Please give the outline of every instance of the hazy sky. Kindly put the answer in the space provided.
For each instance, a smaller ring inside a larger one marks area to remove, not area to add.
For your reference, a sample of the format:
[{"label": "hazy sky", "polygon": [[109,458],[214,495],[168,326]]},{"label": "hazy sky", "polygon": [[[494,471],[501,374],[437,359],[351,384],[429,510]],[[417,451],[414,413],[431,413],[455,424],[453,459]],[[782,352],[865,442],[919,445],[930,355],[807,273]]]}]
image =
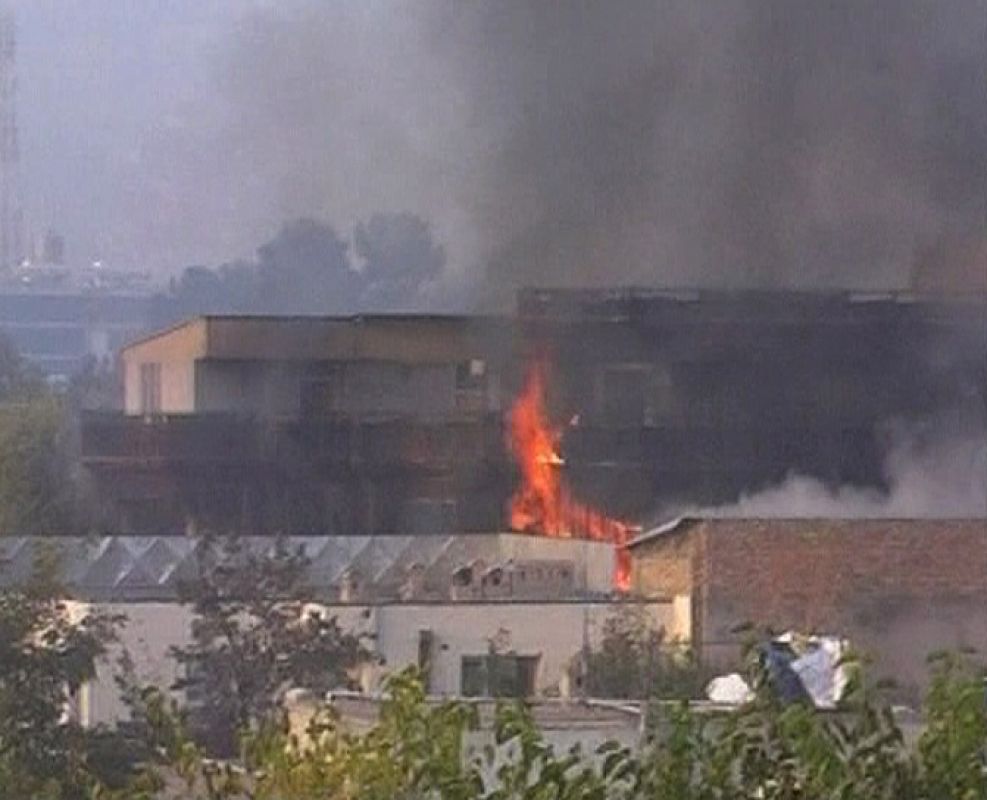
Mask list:
[{"label": "hazy sky", "polygon": [[223,253],[223,243],[213,242],[200,221],[190,230],[186,241],[177,240],[175,223],[184,213],[181,203],[197,193],[192,176],[162,174],[162,150],[178,147],[185,134],[199,123],[190,115],[203,113],[216,96],[209,79],[236,3],[226,0],[24,0],[7,4],[15,10],[18,29],[19,118],[22,150],[21,177],[28,226],[38,235],[50,226],[64,233],[72,260],[101,256],[121,266],[177,266],[203,248],[203,258]]},{"label": "hazy sky", "polygon": [[8,0],[18,17],[22,175],[27,220],[37,234],[50,225],[65,233],[70,255],[166,272],[193,263],[214,264],[252,253],[286,218],[308,214],[331,220],[344,232],[375,211],[412,211],[431,220],[455,275],[496,292],[520,282],[900,286],[918,255],[946,239],[982,235],[987,144],[987,99],[984,89],[986,0],[835,0],[825,3],[756,0],[692,3],[421,0]]}]

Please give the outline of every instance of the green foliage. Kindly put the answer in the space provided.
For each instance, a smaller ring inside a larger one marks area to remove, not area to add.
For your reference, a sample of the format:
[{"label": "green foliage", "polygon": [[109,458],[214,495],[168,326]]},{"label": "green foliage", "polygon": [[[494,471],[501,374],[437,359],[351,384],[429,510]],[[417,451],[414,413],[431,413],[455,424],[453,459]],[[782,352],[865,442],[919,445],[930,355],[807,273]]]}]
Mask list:
[{"label": "green foliage", "polygon": [[30,402],[0,404],[0,535],[27,535],[60,534],[66,532],[71,523],[71,506],[70,489],[60,445],[62,420],[61,405],[57,398],[44,394],[36,397]]},{"label": "green foliage", "polygon": [[933,678],[926,702],[926,728],[919,742],[918,749],[925,797],[952,797],[970,800],[987,797],[987,699],[983,672],[974,669],[969,661],[955,654],[942,654],[933,659]]},{"label": "green foliage", "polygon": [[[253,556],[230,544],[228,554],[198,581],[197,607],[203,627],[189,653],[222,679],[205,686],[210,702],[233,718],[241,738],[231,758],[217,762],[194,736],[196,720],[158,688],[132,694],[135,720],[144,727],[143,768],[132,772],[120,739],[105,731],[83,731],[62,716],[73,690],[93,676],[96,661],[112,637],[115,620],[88,613],[74,618],[53,580],[54,560],[40,559],[34,580],[23,590],[0,594],[0,797],[57,800],[322,800],[757,800],[979,800],[987,797],[987,705],[983,672],[967,657],[956,654],[934,658],[921,735],[908,739],[880,694],[856,679],[838,712],[819,712],[806,703],[780,703],[763,674],[754,677],[755,700],[734,712],[711,711],[685,701],[656,703],[656,721],[640,751],[610,742],[589,753],[578,747],[557,751],[522,703],[505,702],[497,707],[491,729],[481,730],[479,707],[466,702],[429,702],[417,672],[409,669],[387,680],[375,722],[364,724],[318,706],[289,720],[279,703],[285,687],[309,684],[318,692],[345,674],[344,664],[357,653],[360,643],[333,630],[324,641],[310,631],[303,638],[294,624],[301,555],[283,550],[272,559]],[[299,719],[311,712],[307,730],[299,735]]]},{"label": "green foliage", "polygon": [[75,614],[55,581],[56,560],[51,553],[41,553],[30,581],[23,588],[0,592],[0,790],[0,797],[49,798],[81,798],[95,782],[112,783],[114,778],[107,772],[106,746],[112,735],[105,731],[85,731],[66,717],[65,710],[74,692],[95,674],[96,662],[114,635],[117,618],[79,608]]},{"label": "green foliage", "polygon": [[12,403],[27,402],[45,393],[45,385],[41,374],[21,356],[11,339],[5,335],[0,335],[0,403]]},{"label": "green foliage", "polygon": [[[241,800],[341,798],[345,800],[631,800],[863,800],[980,800],[985,797],[985,757],[987,722],[982,676],[964,659],[953,657],[937,662],[927,704],[927,725],[918,743],[908,743],[887,706],[862,686],[855,686],[842,711],[822,714],[803,704],[780,705],[765,688],[749,706],[732,713],[707,714],[683,702],[667,704],[656,736],[638,754],[611,741],[589,754],[576,747],[560,753],[545,739],[522,704],[503,704],[497,708],[491,745],[476,753],[464,744],[478,723],[477,709],[459,701],[430,706],[413,671],[402,672],[388,682],[377,723],[364,732],[349,731],[330,709],[316,716],[304,738],[292,738],[285,725],[272,722],[248,736],[239,767],[207,761],[183,736],[175,717],[158,712],[162,761],[187,792],[180,797]],[[148,800],[165,795],[135,791],[125,797]],[[164,786],[160,772],[154,780],[143,775],[144,787]]]},{"label": "green foliage", "polygon": [[690,652],[673,645],[667,645],[662,631],[656,628],[646,610],[634,605],[622,606],[604,621],[598,646],[584,654],[582,666],[586,694],[591,697],[645,699],[652,697],[669,698],[692,698],[698,696],[704,683],[701,673]]},{"label": "green foliage", "polygon": [[214,753],[228,756],[235,753],[238,733],[263,727],[277,713],[283,692],[294,687],[322,692],[350,684],[348,672],[367,656],[359,638],[342,631],[335,618],[305,606],[310,590],[303,582],[307,560],[301,551],[291,550],[279,539],[272,553],[261,555],[248,551],[235,536],[217,545],[207,541],[199,551],[200,575],[182,587],[182,601],[193,606],[192,644],[172,651],[185,674],[174,687],[191,695],[190,714],[196,735]]},{"label": "green foliage", "polygon": [[70,520],[71,492],[63,443],[63,415],[60,401],[48,391],[39,373],[23,360],[8,338],[0,335],[0,535],[27,535],[61,533],[67,529]]}]

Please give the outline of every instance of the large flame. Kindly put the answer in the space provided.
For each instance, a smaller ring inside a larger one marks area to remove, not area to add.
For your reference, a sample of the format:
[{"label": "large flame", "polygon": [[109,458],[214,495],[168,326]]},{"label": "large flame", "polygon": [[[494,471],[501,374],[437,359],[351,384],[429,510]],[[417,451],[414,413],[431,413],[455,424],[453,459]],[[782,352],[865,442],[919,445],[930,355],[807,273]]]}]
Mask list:
[{"label": "large flame", "polygon": [[529,370],[523,390],[512,407],[509,418],[509,446],[519,466],[522,481],[510,502],[509,518],[512,529],[557,537],[587,538],[615,543],[615,584],[620,591],[627,591],[630,586],[630,560],[627,545],[633,527],[582,503],[573,496],[562,475],[563,458],[559,455],[562,431],[549,420],[544,404],[545,368],[543,363],[537,361]]}]

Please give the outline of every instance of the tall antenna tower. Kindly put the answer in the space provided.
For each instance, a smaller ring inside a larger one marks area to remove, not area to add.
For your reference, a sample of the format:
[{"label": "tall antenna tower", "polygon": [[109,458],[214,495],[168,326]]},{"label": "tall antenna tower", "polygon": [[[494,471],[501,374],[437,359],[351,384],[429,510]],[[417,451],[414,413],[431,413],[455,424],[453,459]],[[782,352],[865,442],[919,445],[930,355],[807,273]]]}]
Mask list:
[{"label": "tall antenna tower", "polygon": [[16,112],[17,79],[16,74],[16,27],[13,13],[8,9],[0,9],[0,267],[8,268],[18,263],[23,256],[21,237],[21,214],[18,186],[19,147]]}]

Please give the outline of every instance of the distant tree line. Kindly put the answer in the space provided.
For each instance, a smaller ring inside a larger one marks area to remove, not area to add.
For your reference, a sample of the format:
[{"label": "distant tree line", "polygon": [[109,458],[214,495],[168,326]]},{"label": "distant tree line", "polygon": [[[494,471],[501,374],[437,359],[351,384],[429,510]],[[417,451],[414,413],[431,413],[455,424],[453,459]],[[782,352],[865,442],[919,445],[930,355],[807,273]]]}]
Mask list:
[{"label": "distant tree line", "polygon": [[231,262],[214,267],[190,266],[155,301],[155,324],[162,325],[202,313],[336,314],[419,310],[428,304],[430,290],[443,273],[446,263],[445,249],[434,241],[430,224],[410,213],[376,214],[355,226],[350,243],[328,223],[306,218],[286,223],[273,239],[259,247],[253,260]]}]

